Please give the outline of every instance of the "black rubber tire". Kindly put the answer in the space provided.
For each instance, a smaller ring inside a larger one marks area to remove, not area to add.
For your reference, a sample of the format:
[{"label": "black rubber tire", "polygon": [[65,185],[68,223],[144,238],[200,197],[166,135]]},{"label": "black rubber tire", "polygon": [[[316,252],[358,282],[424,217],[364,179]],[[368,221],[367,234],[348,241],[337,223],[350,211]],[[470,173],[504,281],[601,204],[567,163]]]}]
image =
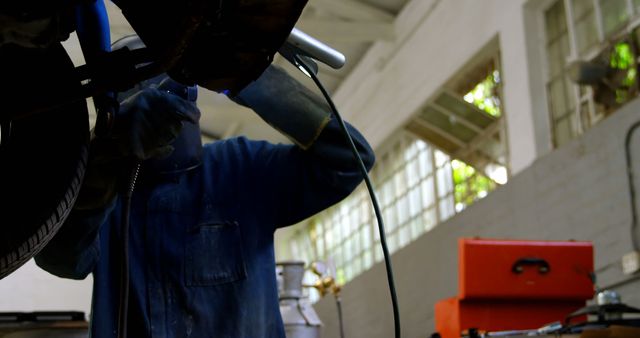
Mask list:
[{"label": "black rubber tire", "polygon": [[[28,117],[11,121],[10,137],[1,141],[0,154],[0,280],[17,269],[41,250],[56,233],[69,214],[78,194],[87,164],[89,136],[88,114],[85,100],[63,104]],[[40,105],[53,98],[74,96],[81,91],[80,83],[75,78],[74,66],[63,47],[58,44],[46,49],[27,49],[14,46],[0,47],[0,72],[2,79],[2,89],[0,93],[0,121],[12,116],[15,107],[32,104]]]}]

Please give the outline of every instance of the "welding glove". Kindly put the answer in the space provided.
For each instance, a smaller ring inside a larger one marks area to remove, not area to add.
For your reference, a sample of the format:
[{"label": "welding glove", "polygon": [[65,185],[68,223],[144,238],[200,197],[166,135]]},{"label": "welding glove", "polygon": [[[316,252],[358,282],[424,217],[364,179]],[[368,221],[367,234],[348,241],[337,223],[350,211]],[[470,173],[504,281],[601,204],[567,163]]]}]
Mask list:
[{"label": "welding glove", "polygon": [[168,156],[173,150],[171,144],[180,133],[183,121],[190,121],[196,124],[200,114],[195,104],[158,88],[152,87],[141,90],[122,101],[111,134],[107,137],[94,138],[91,144],[89,161],[85,178],[75,208],[81,210],[91,210],[104,207],[110,203],[120,189],[120,181],[128,177],[133,162]]},{"label": "welding glove", "polygon": [[289,75],[281,68],[272,64],[265,71],[258,79],[250,84],[231,99],[237,103],[252,109],[264,120],[273,127],[282,133],[303,149],[308,149],[318,137],[331,118],[329,106],[314,93]]},{"label": "welding glove", "polygon": [[174,150],[170,144],[179,136],[183,121],[197,123],[200,113],[196,105],[192,102],[185,100],[178,96],[156,88],[152,87],[143,89],[121,102],[112,134],[118,145],[121,156],[133,158],[141,161],[153,158],[162,158],[168,156]]}]

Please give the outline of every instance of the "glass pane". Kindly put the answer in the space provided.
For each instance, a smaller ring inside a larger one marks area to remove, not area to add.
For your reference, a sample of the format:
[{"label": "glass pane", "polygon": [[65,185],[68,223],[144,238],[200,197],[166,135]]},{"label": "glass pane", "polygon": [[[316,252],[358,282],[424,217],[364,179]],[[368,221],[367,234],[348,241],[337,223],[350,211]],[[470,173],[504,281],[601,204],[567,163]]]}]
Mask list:
[{"label": "glass pane", "polygon": [[343,241],[344,236],[343,235],[343,230],[340,225],[341,225],[341,223],[337,223],[333,228],[333,238],[336,244],[338,244]]},{"label": "glass pane", "polygon": [[431,209],[424,211],[422,215],[422,224],[425,231],[429,231],[430,230],[437,224],[437,220],[435,208],[431,208]]},{"label": "glass pane", "polygon": [[548,56],[549,77],[551,78],[556,76],[563,71],[567,56],[568,50],[568,40],[565,36],[561,39],[557,40],[549,45],[548,44],[547,50]]},{"label": "glass pane", "polygon": [[420,168],[420,177],[423,178],[431,174],[433,170],[433,166],[431,160],[431,155],[429,151],[425,150],[420,152],[419,156]]},{"label": "glass pane", "polygon": [[420,202],[421,204],[420,194],[421,192],[419,187],[416,187],[410,191],[409,196],[409,211],[410,217],[414,217],[420,212],[421,208]]},{"label": "glass pane", "polygon": [[[378,228],[377,224],[376,224],[373,229],[374,240],[376,243],[380,240]],[[385,226],[385,230],[387,234],[389,232],[388,225],[385,218],[384,222]]]},{"label": "glass pane", "polygon": [[375,256],[375,262],[379,262],[382,261],[383,257],[383,255],[382,251],[379,246],[379,242],[377,242],[375,248],[376,246],[375,252],[374,250]]},{"label": "glass pane", "polygon": [[577,0],[573,0],[574,17],[576,38],[579,52],[582,53],[586,51],[598,41],[597,25],[593,5],[593,1]]},{"label": "glass pane", "polygon": [[449,161],[449,157],[445,154],[442,152],[438,150],[437,149],[434,153],[436,161],[436,166],[439,167],[443,166],[443,165]]},{"label": "glass pane", "polygon": [[345,273],[345,282],[346,282],[350,281],[353,277],[353,268],[351,264],[347,265],[346,265],[344,269]]},{"label": "glass pane", "polygon": [[545,26],[547,38],[547,41],[550,41],[565,33],[566,33],[566,24],[565,15],[564,2],[560,0],[555,3],[545,14]]},{"label": "glass pane", "polygon": [[336,279],[339,284],[343,284],[347,282],[346,281],[344,270],[343,268],[338,268],[336,271]]},{"label": "glass pane", "polygon": [[572,0],[573,13],[574,19],[575,22],[579,22],[581,18],[582,18],[588,15],[592,12],[593,12],[593,1],[591,0]]},{"label": "glass pane", "polygon": [[398,143],[396,143],[390,157],[390,167],[391,171],[395,171],[399,166],[399,165],[403,163],[402,158],[401,145],[399,141]]},{"label": "glass pane", "polygon": [[343,266],[344,258],[343,260],[342,251],[342,247],[339,246],[333,250],[333,253],[329,255],[332,256],[337,267]]},{"label": "glass pane", "polygon": [[390,179],[383,184],[382,189],[382,207],[388,206],[393,200],[394,196],[393,182]]},{"label": "glass pane", "polygon": [[446,164],[443,168],[437,170],[437,174],[438,194],[440,198],[449,193],[452,192],[453,188],[452,176],[451,171],[450,164]]},{"label": "glass pane", "polygon": [[348,235],[351,228],[349,217],[346,215],[341,218],[341,224],[339,234],[340,232],[340,240],[341,240],[345,239]]},{"label": "glass pane", "polygon": [[325,234],[325,241],[326,245],[329,250],[333,248],[334,244],[332,232],[332,229],[328,229]]},{"label": "glass pane", "polygon": [[370,203],[368,199],[368,198],[362,201],[360,205],[360,220],[361,222],[365,222],[369,221],[371,216]]},{"label": "glass pane", "polygon": [[338,213],[337,209],[333,209],[334,213],[333,211],[330,222],[327,223],[327,228],[332,228],[338,225],[340,217],[339,212]]},{"label": "glass pane", "polygon": [[399,248],[401,248],[405,246],[409,243],[411,239],[410,232],[410,228],[407,224],[400,229],[399,234]]},{"label": "glass pane", "polygon": [[626,0],[598,0],[601,8],[602,19],[605,35],[608,35],[612,33],[617,29],[629,18],[629,14],[627,10],[627,5]]},{"label": "glass pane", "polygon": [[554,120],[559,118],[565,115],[568,109],[568,102],[567,94],[565,91],[564,81],[563,77],[560,77],[549,83],[549,96],[552,115]]},{"label": "glass pane", "polygon": [[419,165],[417,159],[413,160],[407,164],[407,174],[409,188],[414,186],[418,183],[420,178],[419,173]]},{"label": "glass pane", "polygon": [[351,238],[353,242],[353,253],[354,255],[358,255],[360,254],[362,250],[361,241],[361,237],[359,233],[360,232],[356,232]]},{"label": "glass pane", "polygon": [[441,218],[441,222],[447,219],[453,215],[454,213],[454,207],[452,198],[448,198],[441,200],[439,204],[439,209]]},{"label": "glass pane", "polygon": [[349,218],[349,230],[348,235],[350,235],[355,231],[356,231],[358,227],[361,222],[361,220],[359,216],[359,208],[353,208],[350,213]]},{"label": "glass pane", "polygon": [[367,251],[363,256],[363,269],[367,269],[369,268],[373,265],[373,261],[371,252],[369,251]]},{"label": "glass pane", "polygon": [[414,240],[424,233],[425,229],[422,223],[422,221],[420,217],[413,219],[410,224],[411,228],[411,232],[412,240]]},{"label": "glass pane", "polygon": [[360,257],[358,257],[354,259],[352,263],[354,270],[354,275],[355,275],[359,274],[362,270],[362,258]]},{"label": "glass pane", "polygon": [[386,229],[388,232],[392,232],[396,227],[398,224],[398,222],[396,218],[396,208],[395,206],[391,206],[386,209],[383,211],[385,226],[386,224]]},{"label": "glass pane", "polygon": [[404,170],[401,170],[395,174],[394,177],[396,196],[397,197],[399,197],[407,192],[407,184]]},{"label": "glass pane", "polygon": [[434,194],[433,177],[429,177],[429,178],[425,180],[421,183],[422,203],[422,208],[426,208],[434,204],[435,199]]},{"label": "glass pane", "polygon": [[318,257],[324,257],[325,255],[324,245],[323,244],[322,237],[319,237],[319,239],[316,246],[318,251]]},{"label": "glass pane", "polygon": [[396,233],[392,234],[387,237],[387,241],[389,252],[390,253],[392,254],[393,253],[397,250],[398,246],[398,234]]},{"label": "glass pane", "polygon": [[[428,149],[428,147],[426,143],[424,141],[420,140],[416,140],[417,147],[420,151],[424,151],[424,150]],[[640,0],[636,0],[639,1],[640,3]]]},{"label": "glass pane", "polygon": [[[361,241],[363,250],[368,250],[371,246],[371,230],[368,225],[367,227],[363,227],[360,231]],[[377,228],[373,230],[377,232]]]},{"label": "glass pane", "polygon": [[567,109],[569,110],[573,110],[576,106],[576,97],[575,88],[578,86],[570,80],[568,76],[565,76],[564,78],[563,76],[565,88],[565,93],[567,96]]},{"label": "glass pane", "polygon": [[348,262],[349,261],[353,258],[354,254],[353,249],[353,241],[351,238],[347,238],[345,241],[343,253],[346,261]]},{"label": "glass pane", "polygon": [[556,123],[556,126],[554,132],[555,136],[556,146],[560,146],[566,143],[572,139],[572,134],[571,129],[570,118],[566,117]]},{"label": "glass pane", "polygon": [[405,148],[404,157],[405,162],[407,162],[411,160],[416,154],[418,149],[417,148],[417,144],[416,146],[415,142],[411,142],[408,146],[409,147]]},{"label": "glass pane", "polygon": [[408,195],[404,195],[404,196],[400,198],[397,204],[398,220],[398,224],[401,225],[405,223],[409,218],[409,208]]}]

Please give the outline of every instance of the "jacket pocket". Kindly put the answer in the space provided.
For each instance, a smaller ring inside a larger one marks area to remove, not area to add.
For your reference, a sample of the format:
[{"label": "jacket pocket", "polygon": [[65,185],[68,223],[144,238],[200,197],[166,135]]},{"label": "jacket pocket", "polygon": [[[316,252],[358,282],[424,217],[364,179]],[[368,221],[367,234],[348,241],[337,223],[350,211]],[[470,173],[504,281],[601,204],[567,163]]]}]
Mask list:
[{"label": "jacket pocket", "polygon": [[209,286],[237,281],[246,278],[246,269],[244,261],[240,228],[237,222],[213,222],[201,224],[190,230],[186,238],[185,251],[185,270],[186,286]]}]

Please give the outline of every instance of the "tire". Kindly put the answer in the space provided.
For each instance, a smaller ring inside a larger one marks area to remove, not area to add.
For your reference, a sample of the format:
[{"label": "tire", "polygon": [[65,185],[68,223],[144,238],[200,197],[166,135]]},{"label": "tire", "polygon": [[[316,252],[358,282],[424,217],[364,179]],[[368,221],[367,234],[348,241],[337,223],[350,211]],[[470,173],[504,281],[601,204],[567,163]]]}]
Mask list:
[{"label": "tire", "polygon": [[87,164],[89,135],[88,114],[85,99],[56,105],[51,109],[41,110],[37,113],[20,119],[13,118],[15,109],[30,105],[49,107],[51,100],[62,97],[80,96],[81,84],[76,80],[74,67],[65,50],[59,43],[47,49],[28,49],[15,46],[0,47],[0,73],[4,79],[0,95],[0,120],[3,126],[0,145],[0,280],[17,269],[41,250],[52,238],[70,213],[79,191]]}]

